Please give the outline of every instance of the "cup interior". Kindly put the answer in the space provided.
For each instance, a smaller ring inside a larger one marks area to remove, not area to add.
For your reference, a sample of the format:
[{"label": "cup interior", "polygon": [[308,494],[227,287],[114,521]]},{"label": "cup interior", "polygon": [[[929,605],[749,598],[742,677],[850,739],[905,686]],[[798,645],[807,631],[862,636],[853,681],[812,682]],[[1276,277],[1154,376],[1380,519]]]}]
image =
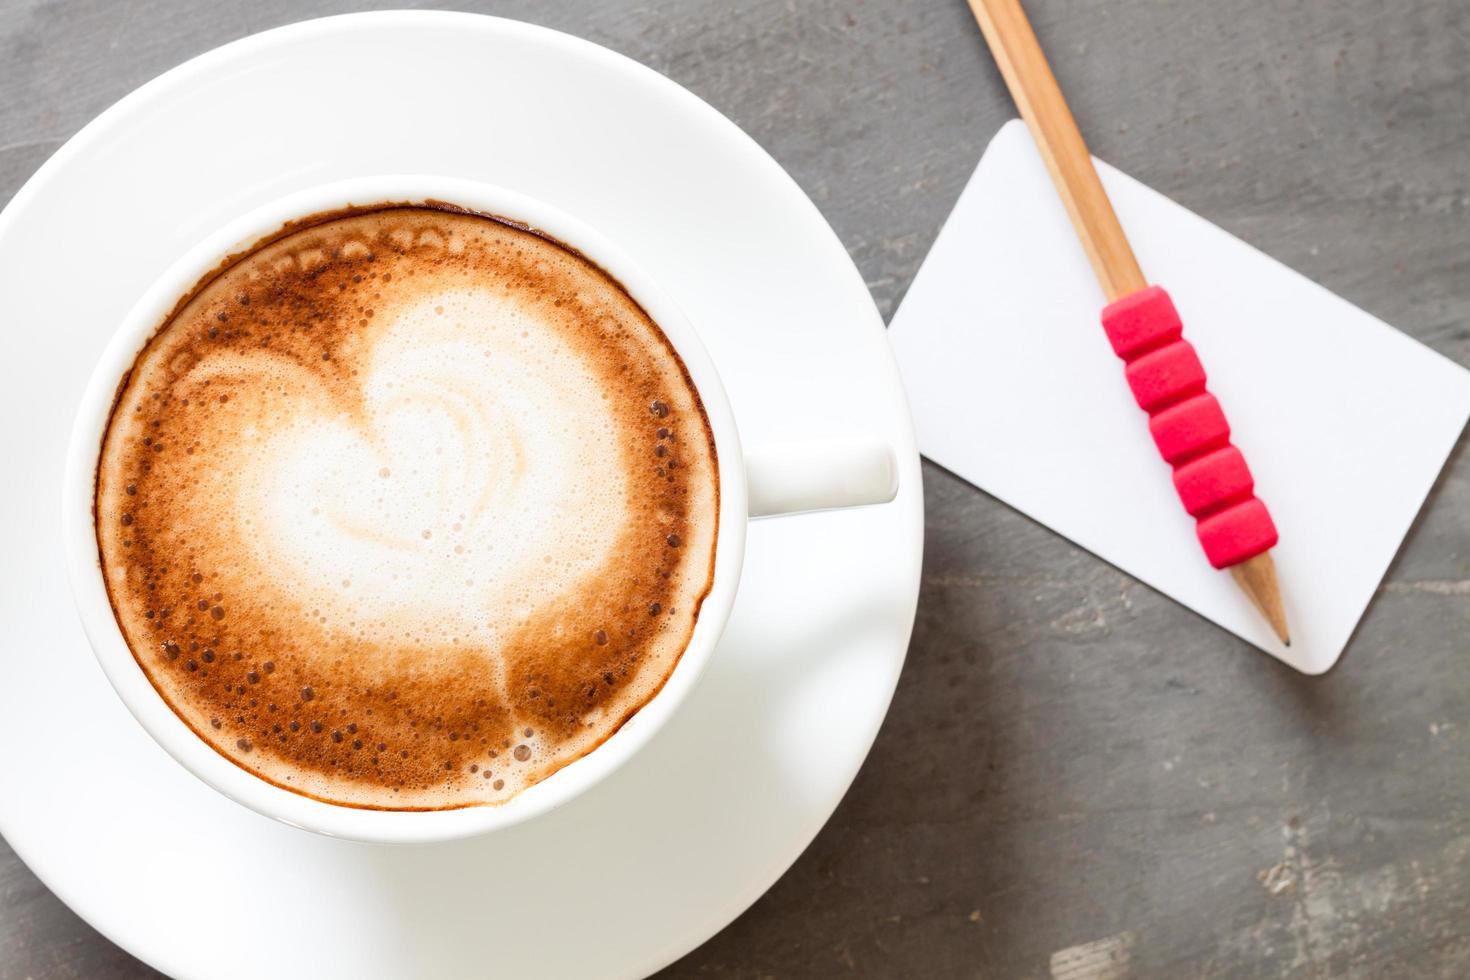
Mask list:
[{"label": "cup interior", "polygon": [[[548,204],[504,188],[462,179],[416,175],[392,175],[339,182],[299,192],[252,210],[199,243],[164,272],[129,312],[104,350],[83,395],[69,444],[63,496],[63,528],[68,570],[80,618],[100,665],[128,709],[156,741],[189,771],[223,794],[269,817],[325,835],[375,843],[414,843],[456,839],[511,826],[568,802],[619,768],[653,737],[692,689],[710,656],[733,603],[743,557],[747,507],[745,474],[738,434],[719,375],[692,325],[673,301],[634,260],[603,234]],[[119,387],[145,343],[185,294],[229,257],[246,252],[293,221],[350,207],[430,202],[445,203],[525,225],[577,250],[616,279],[661,328],[680,356],[703,403],[714,439],[721,490],[713,586],[701,607],[690,642],[661,690],[599,747],[503,803],[433,811],[371,810],[322,802],[278,787],[235,765],[198,737],[157,693],[130,650],[115,619],[100,567],[93,511],[96,468],[103,434]]]}]

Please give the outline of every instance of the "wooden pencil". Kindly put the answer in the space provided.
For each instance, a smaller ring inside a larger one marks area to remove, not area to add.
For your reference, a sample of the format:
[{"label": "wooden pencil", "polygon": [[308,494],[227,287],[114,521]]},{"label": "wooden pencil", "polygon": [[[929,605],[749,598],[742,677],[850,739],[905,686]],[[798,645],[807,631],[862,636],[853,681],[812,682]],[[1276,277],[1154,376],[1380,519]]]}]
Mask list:
[{"label": "wooden pencil", "polygon": [[[1175,469],[1175,482],[1185,506],[1197,518],[1200,538],[1208,557],[1217,568],[1227,568],[1283,644],[1291,642],[1271,548],[1276,542],[1276,531],[1263,505],[1254,497],[1253,482],[1238,451],[1228,444],[1229,431],[1217,403],[1204,390],[1204,377],[1191,348],[1181,338],[1175,317],[1172,330],[1157,327],[1158,314],[1174,315],[1168,296],[1147,282],[1098,176],[1090,154],[1019,0],[968,0],[1003,77],[1039,149],[1109,305],[1103,318],[1116,351],[1129,362],[1128,378],[1142,407],[1151,414],[1150,426],[1161,451]],[[1151,382],[1159,390],[1157,399],[1139,390]],[[1160,382],[1163,360],[1175,363]],[[1141,337],[1139,329],[1155,332]]]}]

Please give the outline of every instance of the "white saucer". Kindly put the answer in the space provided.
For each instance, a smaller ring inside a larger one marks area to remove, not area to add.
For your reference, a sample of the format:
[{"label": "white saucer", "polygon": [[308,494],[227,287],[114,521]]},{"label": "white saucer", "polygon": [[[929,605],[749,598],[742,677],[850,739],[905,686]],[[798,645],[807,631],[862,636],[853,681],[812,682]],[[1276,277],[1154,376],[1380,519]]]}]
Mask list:
[{"label": "white saucer", "polygon": [[[702,101],[659,75],[589,43],[519,23],[461,14],[387,13],[324,19],[248,38],[191,61],[123,99],[62,148],[0,214],[0,415],[1,503],[7,539],[0,583],[0,830],[30,867],[76,911],[125,949],[176,977],[638,976],[672,961],[722,928],[776,881],[829,817],[863,760],[891,699],[913,623],[922,545],[922,496],[909,416],[876,307],[839,241],[801,191],[757,145]],[[624,769],[563,810],[488,837],[438,846],[387,848],[322,839],[257,816],[195,781],[145,735],[107,686],[76,621],[61,563],[57,493],[68,426],[87,373],[118,319],[165,264],[214,227],[261,202],[310,183],[374,172],[428,172],[484,179],[529,192],[608,230],[684,304],[721,368],[746,442],[848,433],[884,434],[900,452],[902,489],[894,505],[760,522],[751,527],[745,580],[727,633],[698,689],[660,735]]]}]

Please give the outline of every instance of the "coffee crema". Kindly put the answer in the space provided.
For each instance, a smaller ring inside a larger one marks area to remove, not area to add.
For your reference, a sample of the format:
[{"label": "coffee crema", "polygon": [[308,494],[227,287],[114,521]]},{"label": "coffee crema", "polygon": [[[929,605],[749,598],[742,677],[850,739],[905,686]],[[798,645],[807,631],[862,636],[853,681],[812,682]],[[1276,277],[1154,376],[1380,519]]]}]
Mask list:
[{"label": "coffee crema", "polygon": [[719,505],[716,451],[706,415],[685,367],[664,334],[617,282],[577,253],[541,235],[492,218],[445,208],[404,205],[317,216],[228,261],[185,298],[144,347],[122,384],[101,447],[96,486],[96,529],[105,584],[124,638],[158,693],[197,734],[229,760],[278,786],[336,804],[385,809],[438,809],[501,802],[596,748],[660,690],[687,646],[712,579]]}]

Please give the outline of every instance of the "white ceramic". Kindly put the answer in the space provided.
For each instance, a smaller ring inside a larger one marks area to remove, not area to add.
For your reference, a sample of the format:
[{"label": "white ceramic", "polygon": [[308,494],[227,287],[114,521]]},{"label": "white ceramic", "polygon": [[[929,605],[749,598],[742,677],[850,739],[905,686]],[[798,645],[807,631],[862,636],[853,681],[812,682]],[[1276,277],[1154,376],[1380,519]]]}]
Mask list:
[{"label": "white ceramic", "polygon": [[[376,13],[315,21],[244,39],[173,70],[110,109],[57,152],[0,214],[0,434],[0,512],[6,515],[0,585],[0,833],[51,889],[103,933],[170,976],[215,978],[636,977],[655,971],[716,933],[772,885],[826,823],[865,758],[895,689],[913,622],[923,540],[921,483],[907,408],[877,310],[843,246],[808,199],[767,153],[705,103],[652,71],[595,45],[540,28],[469,14]],[[556,811],[496,833],[416,847],[370,846],[301,832],[229,801],[181,768],[132,718],[98,667],[75,613],[64,566],[59,499],[69,427],[92,366],[130,307],[167,266],[215,228],[282,194],[342,178],[393,172],[437,173],[513,187],[610,231],[698,325],[747,443],[872,436],[897,450],[901,487],[894,503],[750,524],[740,593],[702,678],[658,734],[618,771]],[[324,114],[319,101],[347,79],[355,88]],[[853,792],[883,792],[881,780],[860,780]]]},{"label": "white ceramic", "polygon": [[[228,797],[282,822],[331,836],[372,843],[420,843],[449,840],[508,827],[564,804],[617,769],[657,732],[695,685],[725,625],[741,575],[747,518],[747,471],[736,424],[716,368],[686,315],[646,272],[609,238],[566,213],[513,190],[466,179],[421,175],[386,175],[345,180],[299,191],[257,208],[207,237],[172,264],[127,314],[104,351],[83,394],[70,441],[63,490],[63,535],[72,587],[84,629],[104,671],[133,716],[182,765]],[[500,805],[423,812],[374,810],[334,805],[294,793],[254,776],[199,739],[157,693],[125,641],[115,619],[101,572],[92,514],[99,447],[120,383],[141,349],[181,298],[230,256],[240,254],[293,221],[345,208],[438,201],[517,222],[571,246],[612,275],[657,323],[681,357],[702,399],[716,446],[720,484],[720,515],[713,580],[686,650],[659,693],[598,748]],[[753,452],[751,496],[758,516],[890,502],[897,492],[897,464],[892,448],[871,438],[781,444]]]}]

